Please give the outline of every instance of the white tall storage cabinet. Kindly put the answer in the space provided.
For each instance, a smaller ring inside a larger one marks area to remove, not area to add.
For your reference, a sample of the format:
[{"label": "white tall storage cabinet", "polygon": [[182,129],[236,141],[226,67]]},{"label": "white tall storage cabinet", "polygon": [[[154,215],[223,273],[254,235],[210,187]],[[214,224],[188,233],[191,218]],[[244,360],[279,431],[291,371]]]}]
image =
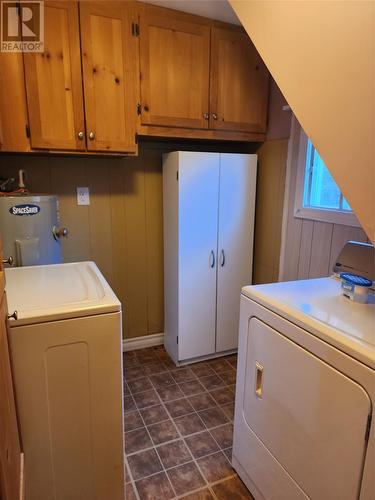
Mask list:
[{"label": "white tall storage cabinet", "polygon": [[163,164],[165,311],[165,347],[175,362],[185,362],[202,357],[207,357],[237,349],[240,296],[242,286],[251,283],[252,275],[253,245],[257,155],[176,151],[163,156]]}]

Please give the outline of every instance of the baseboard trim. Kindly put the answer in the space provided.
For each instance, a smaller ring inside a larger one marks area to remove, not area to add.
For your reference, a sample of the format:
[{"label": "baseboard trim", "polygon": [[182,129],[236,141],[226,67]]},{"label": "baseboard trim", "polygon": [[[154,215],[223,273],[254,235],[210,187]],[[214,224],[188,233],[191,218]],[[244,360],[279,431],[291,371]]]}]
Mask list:
[{"label": "baseboard trim", "polygon": [[154,346],[163,345],[164,341],[164,333],[159,333],[157,334],[147,335],[139,337],[128,339],[123,339],[123,352],[141,349]]}]

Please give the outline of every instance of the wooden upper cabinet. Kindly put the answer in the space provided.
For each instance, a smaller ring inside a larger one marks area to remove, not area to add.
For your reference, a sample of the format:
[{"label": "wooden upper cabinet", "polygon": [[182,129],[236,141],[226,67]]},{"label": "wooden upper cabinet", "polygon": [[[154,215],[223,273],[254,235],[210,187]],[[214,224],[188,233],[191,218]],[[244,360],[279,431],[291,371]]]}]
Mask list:
[{"label": "wooden upper cabinet", "polygon": [[213,27],[211,38],[210,110],[210,128],[223,130],[257,132],[262,133],[266,132],[269,83],[269,73],[262,60],[246,33],[239,29]]},{"label": "wooden upper cabinet", "polygon": [[141,119],[142,125],[194,128],[208,128],[209,97],[210,26],[185,20],[186,16],[172,11],[146,5],[140,16],[140,48],[141,102],[142,106]]},{"label": "wooden upper cabinet", "polygon": [[137,39],[132,37],[130,13],[127,2],[88,2],[80,2],[80,16],[84,89],[87,138],[87,149],[91,151],[105,151],[132,152],[136,151],[135,133],[136,129],[135,64]]},{"label": "wooden upper cabinet", "polygon": [[12,54],[0,53],[0,151],[28,151],[37,149],[80,152],[137,153],[136,134],[182,138],[259,141],[265,138],[267,113],[269,73],[254,47],[242,28],[193,15],[139,2],[127,1],[56,1],[48,0],[44,2],[45,32],[45,51],[41,53]]},{"label": "wooden upper cabinet", "polygon": [[84,118],[80,54],[78,8],[77,2],[67,1],[46,1],[45,6],[45,51],[41,53],[24,53],[25,76],[32,148],[72,150],[85,150],[84,129]]},{"label": "wooden upper cabinet", "polygon": [[46,1],[45,6],[45,52],[38,54],[24,54],[26,88],[32,148],[63,150],[130,152],[136,151],[135,136],[136,110],[135,86],[136,72],[135,41],[131,34],[131,23],[129,19],[132,2],[81,2],[80,7],[80,21],[78,14],[78,3],[71,1]]}]

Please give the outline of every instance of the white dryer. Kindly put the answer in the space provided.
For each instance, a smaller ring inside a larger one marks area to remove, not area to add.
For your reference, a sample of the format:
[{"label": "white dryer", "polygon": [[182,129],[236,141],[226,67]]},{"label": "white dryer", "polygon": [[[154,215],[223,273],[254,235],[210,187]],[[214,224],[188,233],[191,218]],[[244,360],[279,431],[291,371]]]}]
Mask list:
[{"label": "white dryer", "polygon": [[311,499],[316,500],[375,500],[375,431],[373,421],[373,407],[375,400],[375,298],[372,293],[369,304],[353,303],[342,295],[339,279],[327,278],[244,287],[242,292],[241,303],[238,367],[233,452],[233,466],[256,499],[279,500]]},{"label": "white dryer", "polygon": [[6,269],[6,292],[9,312],[18,311],[9,322],[9,342],[21,438],[25,461],[26,500],[76,499],[83,500],[124,500],[123,410],[121,305],[94,262],[73,263]]}]

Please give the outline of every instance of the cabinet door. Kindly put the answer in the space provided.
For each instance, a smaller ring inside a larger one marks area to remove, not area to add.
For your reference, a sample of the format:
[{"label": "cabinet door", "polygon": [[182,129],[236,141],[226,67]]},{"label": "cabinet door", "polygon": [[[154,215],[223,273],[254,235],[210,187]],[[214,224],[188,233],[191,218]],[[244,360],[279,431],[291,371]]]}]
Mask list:
[{"label": "cabinet door", "polygon": [[136,111],[135,90],[135,69],[136,57],[135,50],[137,39],[131,35],[131,23],[128,2],[80,2],[80,15],[82,50],[82,57],[87,135],[87,146],[89,151],[103,151],[132,152],[136,151],[135,134]]},{"label": "cabinet door", "polygon": [[206,355],[215,352],[216,277],[217,273],[217,220],[219,180],[219,153],[210,153],[179,152],[179,160],[179,240],[178,257],[179,281],[178,292],[179,296],[178,313],[179,336],[178,341],[180,360]]},{"label": "cabinet door", "polygon": [[167,10],[147,6],[141,16],[140,35],[141,100],[142,106],[141,123],[145,125],[158,125],[171,127],[202,128],[208,128],[208,107],[209,85],[209,62],[210,28],[206,25],[184,20],[184,16],[174,15]]},{"label": "cabinet door", "polygon": [[79,38],[78,9],[77,2],[61,1],[47,1],[45,5],[45,52],[24,54],[25,74],[28,108],[30,124],[31,144],[32,148],[80,150],[85,149],[84,130],[84,119],[81,70]]},{"label": "cabinet door", "polygon": [[252,273],[254,221],[257,159],[256,155],[231,154],[220,154],[220,187],[219,210],[218,247],[217,316],[216,352],[238,348],[238,333],[241,287],[251,283]]},{"label": "cabinet door", "polygon": [[260,56],[246,34],[242,30],[219,28],[212,28],[211,53],[210,98],[210,128],[224,130],[256,132],[266,132],[266,127],[269,79],[269,74]]},{"label": "cabinet door", "polygon": [[27,128],[28,124],[25,89],[24,82],[24,73],[23,62],[21,53],[10,53],[0,52],[0,151],[15,151],[26,152],[30,150],[30,143],[27,134]]},{"label": "cabinet door", "polygon": [[6,297],[4,292],[5,282],[5,278],[2,263],[2,246],[0,240],[0,348],[0,498],[3,500],[19,500],[24,498],[23,456],[21,449],[15,403],[7,334],[7,308]]}]

